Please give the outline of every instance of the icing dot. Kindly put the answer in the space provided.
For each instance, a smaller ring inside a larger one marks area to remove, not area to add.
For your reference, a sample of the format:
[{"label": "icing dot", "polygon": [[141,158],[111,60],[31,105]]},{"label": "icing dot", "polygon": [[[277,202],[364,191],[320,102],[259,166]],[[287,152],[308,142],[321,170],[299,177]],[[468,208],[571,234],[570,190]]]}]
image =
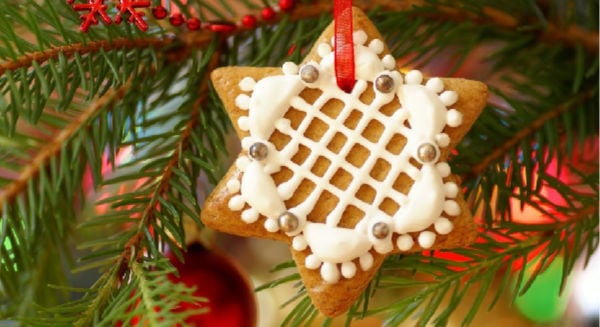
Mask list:
[{"label": "icing dot", "polygon": [[249,223],[255,223],[259,216],[258,211],[253,208],[249,208],[249,209],[244,210],[241,215],[241,218],[244,222]]},{"label": "icing dot", "polygon": [[244,131],[248,131],[249,129],[249,120],[247,116],[240,116],[237,122],[240,129]]},{"label": "icing dot", "polygon": [[253,143],[253,138],[251,137],[246,137],[242,139],[241,142],[242,149],[246,150],[247,151]]},{"label": "icing dot", "polygon": [[411,70],[406,74],[405,79],[407,84],[421,84],[423,77],[421,72],[417,70]]},{"label": "icing dot", "polygon": [[353,33],[353,40],[355,44],[364,45],[366,42],[368,37],[366,33],[362,30],[358,30]]},{"label": "icing dot", "polygon": [[402,251],[406,251],[410,250],[413,246],[414,242],[411,236],[409,235],[402,235],[400,236],[399,236],[396,242],[397,247]]},{"label": "icing dot", "polygon": [[237,193],[240,189],[240,181],[236,179],[232,179],[228,181],[226,185],[228,192],[233,193]]},{"label": "icing dot", "polygon": [[444,186],[445,196],[449,198],[454,198],[457,196],[459,189],[457,184],[453,182],[447,182],[449,183],[445,183]]},{"label": "icing dot", "polygon": [[298,73],[298,67],[295,63],[291,62],[285,62],[282,67],[282,70],[284,74],[289,75],[294,75]]},{"label": "icing dot", "polygon": [[366,271],[372,267],[373,263],[373,258],[371,254],[369,253],[363,254],[365,255],[360,256],[359,261],[360,266],[363,271]]},{"label": "icing dot", "polygon": [[299,235],[295,237],[294,237],[292,242],[292,246],[294,250],[298,251],[302,251],[306,249],[307,247],[307,242],[304,236],[303,235]]},{"label": "icing dot", "polygon": [[291,126],[290,120],[285,118],[279,118],[275,123],[276,130],[277,129],[283,131],[288,130]]},{"label": "icing dot", "polygon": [[238,195],[231,197],[229,201],[228,202],[228,207],[232,210],[237,211],[241,210],[244,206],[245,202],[242,196]]},{"label": "icing dot", "polygon": [[318,55],[322,58],[328,55],[332,52],[331,46],[325,43],[320,43],[317,49]]},{"label": "icing dot", "polygon": [[344,277],[349,279],[355,276],[357,269],[356,265],[353,262],[349,261],[351,262],[346,262],[342,263],[341,268],[341,272]]},{"label": "icing dot", "polygon": [[390,240],[389,240],[385,242],[381,242],[374,244],[374,248],[376,252],[383,254],[387,253],[393,250],[393,246]]},{"label": "icing dot", "polygon": [[247,166],[250,164],[250,160],[246,157],[245,156],[243,157],[239,157],[236,161],[236,165],[240,170],[245,171]]},{"label": "icing dot", "polygon": [[436,165],[436,168],[441,176],[442,177],[446,177],[450,175],[450,166],[445,162],[441,162]]},{"label": "icing dot", "polygon": [[439,78],[435,77],[436,78],[432,78],[427,81],[426,86],[428,89],[436,93],[439,93],[443,91],[444,87],[443,81]]},{"label": "icing dot", "polygon": [[440,235],[445,235],[449,233],[453,230],[453,224],[447,218],[441,217],[435,222],[434,227],[437,233],[442,234]]},{"label": "icing dot", "polygon": [[451,216],[457,216],[459,213],[460,215],[460,207],[456,201],[450,200],[448,200],[444,202],[444,212]]},{"label": "icing dot", "polygon": [[279,229],[279,225],[276,219],[266,219],[264,223],[264,225],[265,229],[269,232],[277,232]]},{"label": "icing dot", "polygon": [[320,270],[323,280],[328,283],[333,284],[338,282],[340,278],[340,273],[336,265],[332,263],[328,262],[324,262]]},{"label": "icing dot", "polygon": [[369,49],[370,49],[377,54],[380,54],[384,49],[384,44],[381,40],[377,39],[373,39],[370,43],[369,45]]},{"label": "icing dot", "polygon": [[248,95],[244,94],[241,94],[236,97],[235,102],[236,106],[244,110],[248,110],[250,101],[250,97]]},{"label": "icing dot", "polygon": [[388,54],[383,57],[382,62],[385,68],[386,69],[390,70],[395,68],[396,64],[395,58],[392,55]]},{"label": "icing dot", "polygon": [[307,256],[305,260],[305,264],[306,268],[313,270],[318,268],[320,267],[322,263],[320,259],[318,259],[314,254],[310,254],[312,255]]},{"label": "icing dot", "polygon": [[436,234],[434,232],[428,231],[424,231],[419,234],[418,238],[418,242],[421,247],[425,249],[427,249],[431,247],[434,243],[436,238]]},{"label": "icing dot", "polygon": [[440,99],[444,105],[449,106],[455,104],[458,99],[458,95],[456,92],[452,91],[445,91],[440,94]]},{"label": "icing dot", "polygon": [[436,136],[436,140],[437,144],[441,147],[445,147],[449,145],[450,141],[449,135],[445,133],[441,133],[437,135]]},{"label": "icing dot", "polygon": [[462,113],[455,109],[450,109],[447,114],[447,122],[450,127],[457,127],[462,124],[462,121],[463,117]]},{"label": "icing dot", "polygon": [[239,86],[241,90],[245,92],[249,92],[253,90],[256,84],[256,82],[253,78],[249,77],[245,77],[239,82]]}]

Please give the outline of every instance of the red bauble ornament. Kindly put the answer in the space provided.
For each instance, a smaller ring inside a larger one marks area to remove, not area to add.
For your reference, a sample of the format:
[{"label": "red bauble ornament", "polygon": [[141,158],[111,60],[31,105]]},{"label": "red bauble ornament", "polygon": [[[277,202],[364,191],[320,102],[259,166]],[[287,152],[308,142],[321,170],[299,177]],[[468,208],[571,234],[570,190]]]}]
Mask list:
[{"label": "red bauble ornament", "polygon": [[200,306],[209,308],[209,312],[191,317],[185,322],[192,326],[249,327],[254,327],[256,323],[256,305],[254,296],[247,278],[242,274],[240,269],[228,258],[215,252],[205,249],[202,245],[192,244],[184,254],[184,262],[180,262],[171,251],[167,251],[166,255],[171,261],[179,273],[180,276],[170,275],[169,279],[174,282],[182,282],[188,286],[197,288],[193,295],[205,297],[210,302],[201,304],[191,303],[183,303],[174,311],[179,312],[188,309],[195,309]]},{"label": "red bauble ornament", "polygon": [[246,15],[242,18],[241,22],[244,27],[249,28],[253,28],[256,26],[257,22],[257,20],[255,16],[251,15]]},{"label": "red bauble ornament", "polygon": [[175,26],[179,26],[183,24],[185,20],[182,14],[178,13],[174,13],[169,19],[171,25]]},{"label": "red bauble ornament", "polygon": [[295,4],[295,1],[293,0],[280,0],[279,2],[279,6],[282,11],[290,11],[294,8]]},{"label": "red bauble ornament", "polygon": [[163,6],[162,5],[158,5],[152,9],[152,13],[155,18],[158,19],[163,19],[167,17],[168,13],[167,9]]},{"label": "red bauble ornament", "polygon": [[190,18],[187,22],[187,26],[189,30],[197,30],[201,28],[201,22],[198,18],[192,17],[194,18]]},{"label": "red bauble ornament", "polygon": [[266,7],[262,9],[261,13],[261,17],[265,20],[267,21],[272,19],[275,17],[276,13],[274,9],[270,7]]}]

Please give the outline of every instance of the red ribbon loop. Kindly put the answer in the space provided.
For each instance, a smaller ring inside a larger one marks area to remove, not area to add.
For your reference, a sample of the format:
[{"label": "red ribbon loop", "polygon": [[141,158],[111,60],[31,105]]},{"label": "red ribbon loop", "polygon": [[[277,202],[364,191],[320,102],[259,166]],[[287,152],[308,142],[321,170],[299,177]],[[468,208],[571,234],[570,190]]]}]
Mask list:
[{"label": "red ribbon loop", "polygon": [[335,72],[337,85],[346,92],[351,92],[355,83],[355,64],[354,53],[353,34],[352,11],[352,0],[335,0],[334,5],[334,15],[335,33],[334,44]]}]

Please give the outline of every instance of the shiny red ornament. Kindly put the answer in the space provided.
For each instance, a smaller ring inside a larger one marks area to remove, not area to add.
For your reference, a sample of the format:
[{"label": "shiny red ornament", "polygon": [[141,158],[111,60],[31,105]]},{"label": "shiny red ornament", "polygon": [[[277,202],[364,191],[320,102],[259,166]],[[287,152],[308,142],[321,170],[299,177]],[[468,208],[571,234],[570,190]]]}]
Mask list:
[{"label": "shiny red ornament", "polygon": [[[82,22],[79,29],[83,32],[87,32],[91,25],[96,25],[100,22],[96,16],[97,16],[106,24],[110,24],[112,21],[106,11],[109,5],[104,4],[104,0],[89,0],[87,4],[77,4],[71,5],[75,11],[87,11],[89,12],[84,14],[80,15]],[[68,0],[67,3],[69,4],[73,4],[75,0]]]},{"label": "shiny red ornament", "polygon": [[294,8],[295,4],[295,1],[293,0],[280,0],[279,2],[279,6],[281,10],[286,12],[290,11]]},{"label": "shiny red ornament", "polygon": [[187,22],[187,26],[189,30],[197,30],[201,28],[201,22],[198,18],[192,17],[194,18],[190,18]]},{"label": "shiny red ornament", "polygon": [[147,8],[151,6],[150,1],[130,0],[120,0],[116,7],[119,12],[115,18],[115,22],[120,23],[124,16],[128,16],[128,21],[136,25],[140,30],[144,31],[148,31],[148,26],[143,17],[144,13],[136,9],[141,8]]},{"label": "shiny red ornament", "polygon": [[274,18],[276,14],[275,10],[273,8],[269,7],[266,7],[262,9],[261,14],[262,19],[268,21]]},{"label": "shiny red ornament", "polygon": [[251,15],[245,15],[244,17],[243,15],[241,22],[243,26],[250,29],[256,27],[257,23],[257,20],[255,16]]},{"label": "shiny red ornament", "polygon": [[152,9],[153,16],[157,19],[163,19],[167,17],[168,13],[167,9],[163,6],[162,5],[158,5]]},{"label": "shiny red ornament", "polygon": [[181,282],[190,287],[196,287],[195,295],[204,297],[208,299],[208,303],[182,303],[173,312],[181,312],[187,309],[195,309],[208,307],[209,312],[190,317],[186,322],[191,326],[250,327],[254,327],[256,323],[256,305],[254,296],[247,278],[242,274],[240,269],[228,258],[215,252],[206,249],[197,243],[188,247],[188,251],[183,253],[184,262],[180,262],[171,251],[167,251],[165,255],[169,258],[180,276],[169,275],[169,279],[173,282]]},{"label": "shiny red ornament", "polygon": [[170,16],[169,20],[172,26],[178,26],[182,25],[185,21],[185,20],[182,14],[178,13],[176,13]]}]

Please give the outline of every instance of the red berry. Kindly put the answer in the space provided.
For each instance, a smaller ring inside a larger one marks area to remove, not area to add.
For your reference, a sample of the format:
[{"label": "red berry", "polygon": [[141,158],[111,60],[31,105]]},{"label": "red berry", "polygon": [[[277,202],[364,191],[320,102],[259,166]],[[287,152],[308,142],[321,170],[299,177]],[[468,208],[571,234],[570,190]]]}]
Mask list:
[{"label": "red berry", "polygon": [[153,16],[157,19],[162,19],[166,18],[168,13],[166,9],[166,8],[161,5],[159,5],[152,9]]},{"label": "red berry", "polygon": [[275,17],[276,13],[274,9],[270,7],[265,7],[261,12],[261,17],[265,20],[267,21],[272,19]]},{"label": "red berry", "polygon": [[189,30],[197,30],[201,28],[201,22],[198,18],[192,17],[194,18],[190,18],[187,22],[187,26]]},{"label": "red berry", "polygon": [[243,15],[242,22],[241,20],[243,26],[247,28],[253,28],[256,26],[257,22],[257,20],[255,16],[251,15],[245,15],[244,17]]},{"label": "red berry", "polygon": [[293,0],[279,0],[279,6],[282,11],[291,11],[295,5],[295,1]]},{"label": "red berry", "polygon": [[178,13],[174,14],[169,18],[171,25],[175,26],[179,26],[183,24],[185,20],[182,14]]}]

